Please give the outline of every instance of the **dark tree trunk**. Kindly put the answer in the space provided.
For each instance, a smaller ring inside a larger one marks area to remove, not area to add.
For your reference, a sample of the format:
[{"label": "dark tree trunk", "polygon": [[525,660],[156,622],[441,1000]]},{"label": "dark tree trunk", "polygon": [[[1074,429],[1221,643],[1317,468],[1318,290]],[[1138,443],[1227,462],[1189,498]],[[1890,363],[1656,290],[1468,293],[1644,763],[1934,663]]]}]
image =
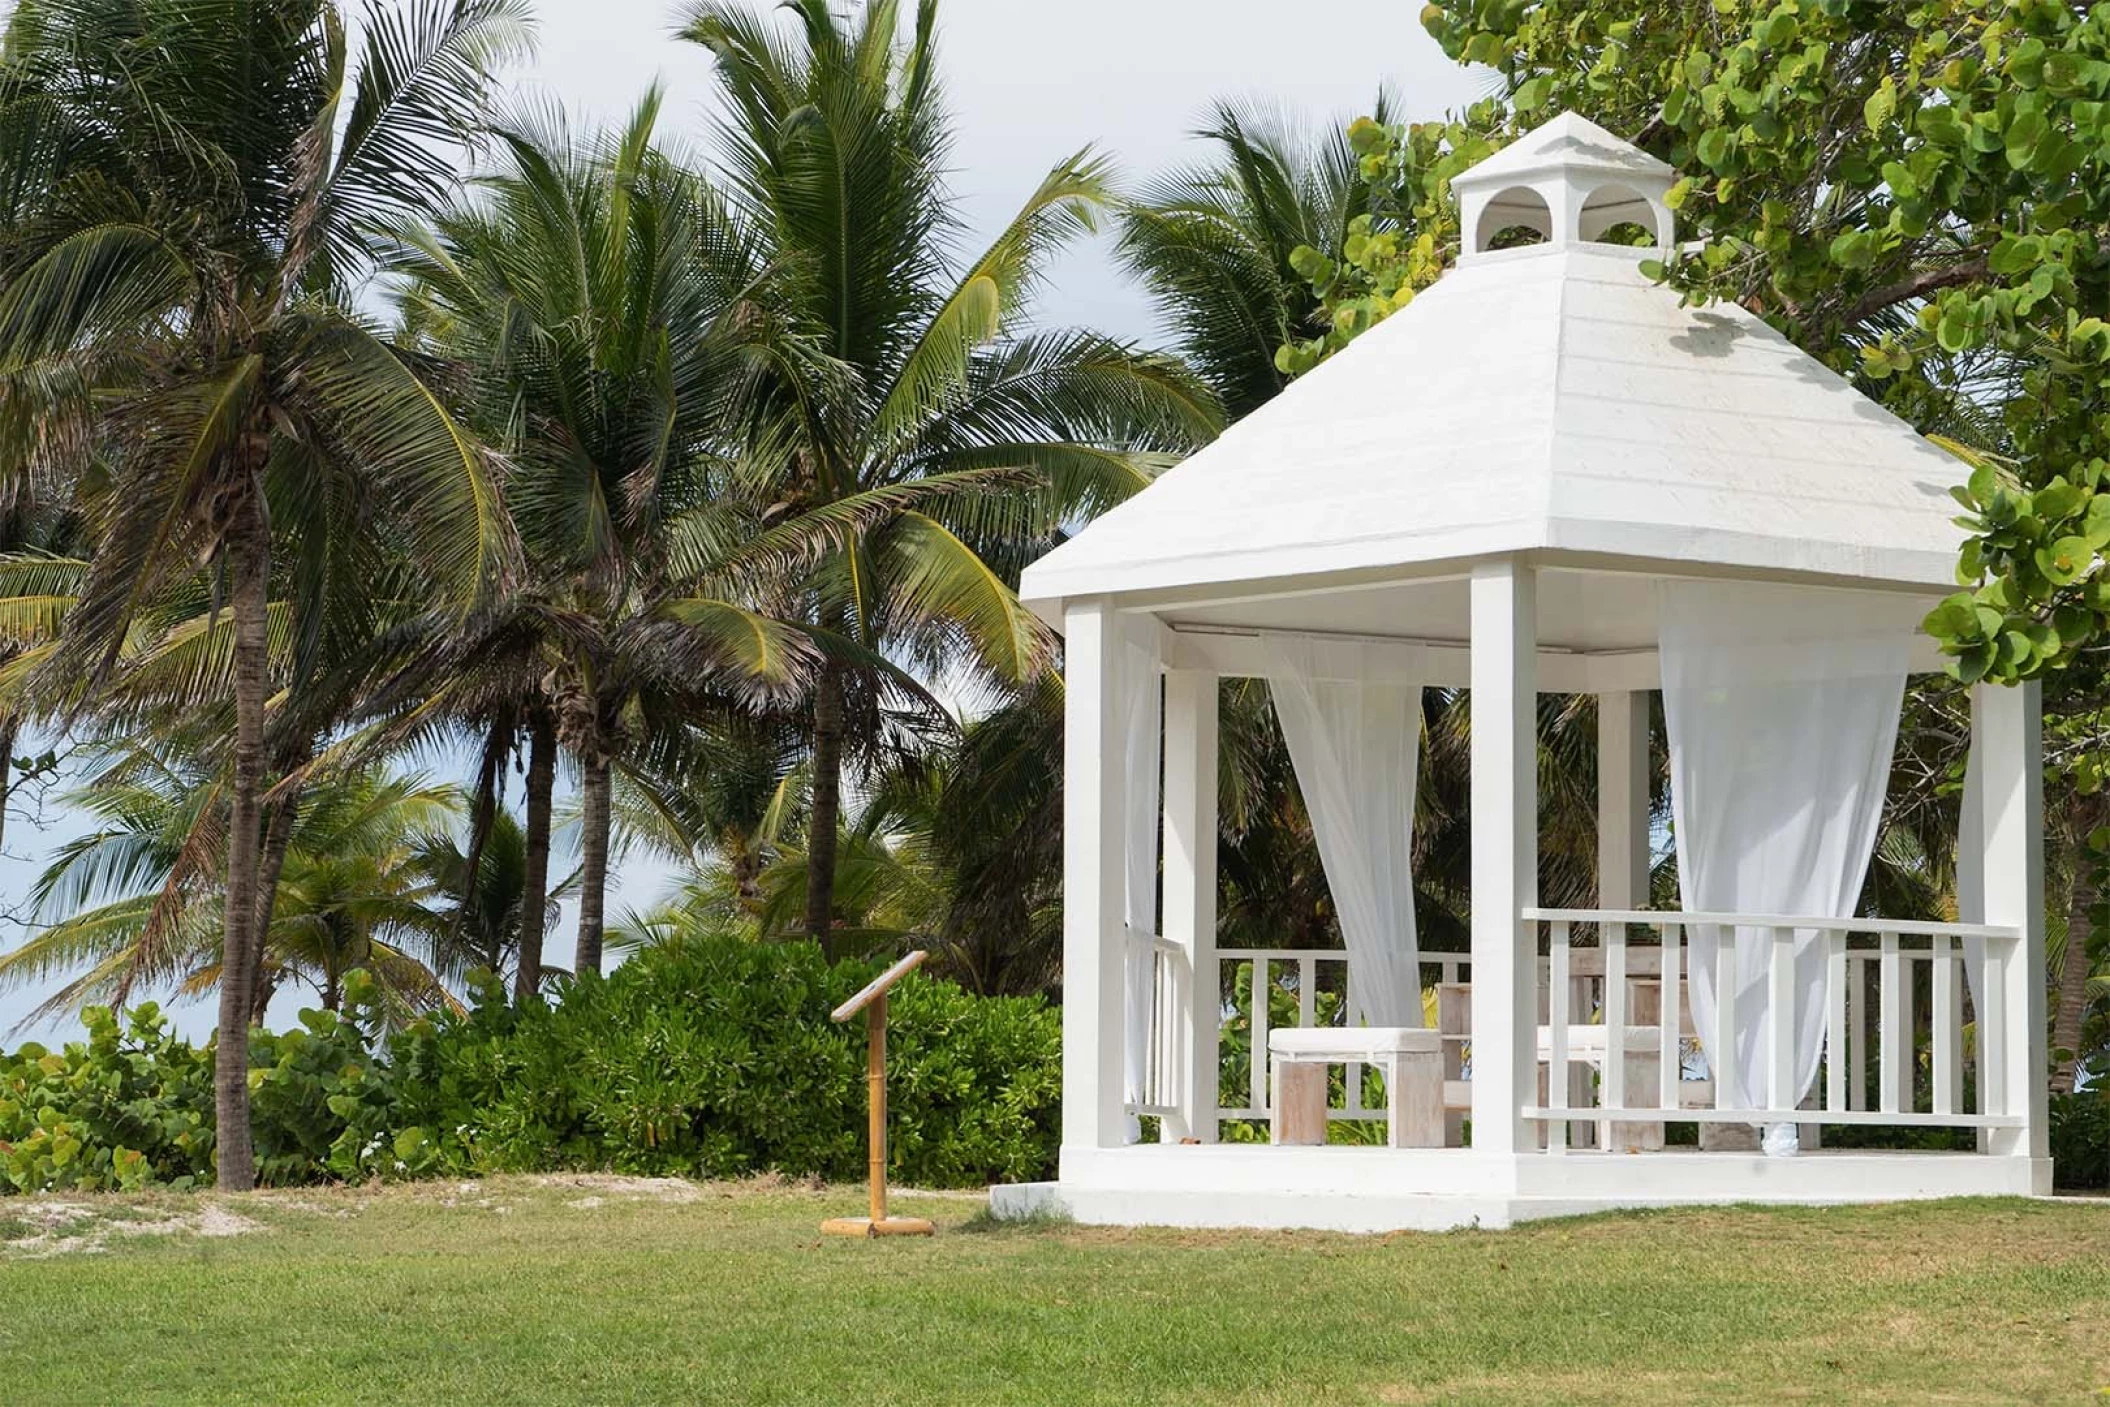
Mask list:
[{"label": "dark tree trunk", "polygon": [[597,749],[582,762],[580,903],[575,968],[576,973],[601,972],[602,963],[605,894],[611,826],[611,769],[608,757]]},{"label": "dark tree trunk", "polygon": [[276,893],[296,826],[301,793],[298,788],[291,788],[281,800],[273,805],[266,823],[259,869],[257,916],[257,962],[252,966],[251,1023],[262,1025],[276,985],[263,977],[261,956],[268,944]]},{"label": "dark tree trunk", "polygon": [[470,829],[456,923],[457,941],[465,936],[478,917],[475,911],[480,893],[479,879],[482,860],[496,816],[499,784],[505,760],[512,748],[513,732],[510,722],[501,720],[492,724],[488,732],[473,795]]},{"label": "dark tree trunk", "polygon": [[256,1185],[248,1086],[249,1018],[259,946],[260,806],[264,765],[267,683],[269,541],[258,490],[248,484],[229,537],[236,729],[229,822],[222,967],[215,1070],[218,1167],[218,1186],[225,1191],[248,1191]]},{"label": "dark tree trunk", "polygon": [[4,837],[7,818],[7,807],[13,794],[14,776],[13,758],[20,725],[19,717],[10,713],[0,716],[0,845],[4,845]]},{"label": "dark tree trunk", "polygon": [[2058,1094],[2073,1091],[2087,1005],[2087,983],[2090,970],[2088,949],[2093,927],[2092,911],[2098,902],[2098,869],[2087,838],[2099,820],[2093,798],[2077,797],[2074,803],[2074,852],[2067,907],[2067,937],[2057,986],[2051,1042],[2055,1055],[2050,1088]]},{"label": "dark tree trunk", "polygon": [[837,860],[844,725],[844,683],[840,666],[831,660],[823,666],[816,688],[814,711],[811,802],[807,838],[806,928],[819,942],[828,961],[838,958],[833,927],[833,915]]},{"label": "dark tree trunk", "polygon": [[540,991],[546,918],[552,803],[557,742],[554,721],[539,708],[529,719],[530,752],[526,783],[525,854],[525,882],[521,905],[515,985],[515,1004],[523,1003]]}]

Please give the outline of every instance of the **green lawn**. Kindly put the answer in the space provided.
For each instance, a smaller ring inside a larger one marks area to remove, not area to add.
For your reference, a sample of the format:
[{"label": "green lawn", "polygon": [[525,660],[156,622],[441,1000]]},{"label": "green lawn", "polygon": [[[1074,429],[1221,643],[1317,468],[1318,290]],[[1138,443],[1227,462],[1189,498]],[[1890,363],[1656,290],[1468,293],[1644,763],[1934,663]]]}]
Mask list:
[{"label": "green lawn", "polygon": [[901,1197],[897,1209],[937,1219],[936,1239],[871,1243],[820,1239],[820,1217],[859,1211],[859,1191],[629,1183],[608,1179],[513,1179],[368,1192],[304,1191],[235,1201],[179,1197],[0,1201],[0,1393],[19,1404],[196,1403],[1093,1403],[2076,1402],[2110,1386],[2110,1206],[1975,1201],[1827,1211],[1734,1210],[1595,1218],[1504,1232],[1357,1239],[1330,1235],[1125,1232],[1054,1226],[974,1230],[975,1200]]}]

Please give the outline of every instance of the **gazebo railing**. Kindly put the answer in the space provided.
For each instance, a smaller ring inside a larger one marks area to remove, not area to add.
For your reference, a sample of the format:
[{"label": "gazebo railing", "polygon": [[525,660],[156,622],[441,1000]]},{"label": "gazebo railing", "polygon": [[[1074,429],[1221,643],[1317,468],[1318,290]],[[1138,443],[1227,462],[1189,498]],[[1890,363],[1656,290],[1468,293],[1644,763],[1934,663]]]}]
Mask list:
[{"label": "gazebo railing", "polygon": [[[1843,1125],[1991,1129],[2020,1127],[2024,1114],[2003,1107],[2004,983],[2021,934],[2013,927],[1766,915],[1532,908],[1521,915],[1539,939],[1536,971],[1541,1101],[1522,1111],[1545,1128],[1548,1150],[1563,1151],[1582,1128],[1629,1147],[1635,1130],[1675,1123]],[[1214,1013],[1183,946],[1156,933],[1130,933],[1129,951],[1150,961],[1149,1017],[1140,1081],[1125,1103],[1133,1115],[1175,1120],[1195,1105],[1223,1120],[1265,1121],[1273,1117],[1268,1033],[1276,1023],[1307,1027],[1350,1019],[1354,974],[1348,952],[1338,949],[1214,948]],[[1690,931],[1704,926],[1720,932],[1717,981],[1730,971],[1740,945],[1765,944],[1770,991],[1763,1015],[1721,1004],[1704,1034],[1694,1026],[1689,1007]],[[1815,931],[1824,947],[1822,1069],[1810,1099],[1794,1100],[1795,935]],[[1736,1048],[1739,1018],[1764,1020],[1765,1087],[1752,1099],[1725,1105],[1702,1050]],[[1461,989],[1471,978],[1470,954],[1430,953],[1421,962],[1423,989]],[[1335,1120],[1382,1119],[1384,1110],[1365,1103],[1363,1069],[1350,1066]],[[1470,1034],[1447,1062],[1446,1104],[1460,1109],[1469,1102]],[[1192,1043],[1220,1050],[1230,1024],[1243,1014],[1248,1026],[1235,1073]],[[1983,989],[1972,1000],[1964,963],[1983,944]],[[1248,1009],[1241,1014],[1234,996],[1241,964],[1251,969]],[[1188,1091],[1208,1071],[1218,1088]],[[1293,1003],[1294,1019],[1281,1023],[1276,1008]],[[1975,1045],[1975,1081],[1964,1074]]]},{"label": "gazebo railing", "polygon": [[1193,1008],[1191,967],[1184,948],[1161,934],[1131,930],[1126,934],[1131,961],[1147,960],[1151,968],[1149,1015],[1140,1073],[1140,1088],[1130,1091],[1127,1112],[1140,1117],[1177,1118],[1184,1105],[1183,1094],[1188,1067],[1184,1045],[1192,1026],[1185,1014]]},{"label": "gazebo railing", "polygon": [[[2021,936],[2017,929],[1982,925],[1767,915],[1532,908],[1521,915],[1542,936],[1546,955],[1537,963],[1543,1058],[1552,1072],[1582,1063],[1596,1067],[1597,1102],[1578,1104],[1569,1080],[1548,1075],[1544,1104],[1525,1108],[1525,1116],[1548,1125],[1548,1148],[1562,1150],[1570,1122],[1877,1125],[1991,1129],[2020,1126],[2022,1114],[2001,1107],[2005,972]],[[1722,1081],[1690,1078],[1701,1057],[1696,1034],[1713,1050],[1734,1050],[1740,1036],[1738,1002],[1717,1003],[1707,1032],[1692,1029],[1679,996],[1690,974],[1689,932],[1700,927],[1718,932],[1716,990],[1732,990],[1739,951],[1757,943],[1766,953],[1763,1097],[1725,1106]],[[1821,1074],[1810,1101],[1798,1100],[1795,951],[1799,933],[1812,933],[1822,942],[1825,967]],[[1984,944],[1983,985],[1976,1008],[1977,1078],[1971,1091],[1963,1077],[1968,946]],[[1922,1044],[1914,1004],[1923,965],[1931,1004]],[[1636,1018],[1637,982],[1654,984],[1653,998]],[[1645,1069],[1654,1088],[1632,1087],[1635,1067]],[[1877,1085],[1872,1102],[1867,1086],[1872,1064]],[[1577,944],[1578,931],[1590,931],[1595,943]]]}]

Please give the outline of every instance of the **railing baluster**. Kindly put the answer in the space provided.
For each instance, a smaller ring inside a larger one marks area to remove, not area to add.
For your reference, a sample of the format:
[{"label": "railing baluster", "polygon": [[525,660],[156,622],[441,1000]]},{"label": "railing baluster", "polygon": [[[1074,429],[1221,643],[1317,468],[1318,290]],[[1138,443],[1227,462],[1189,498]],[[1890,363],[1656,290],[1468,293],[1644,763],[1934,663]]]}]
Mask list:
[{"label": "railing baluster", "polygon": [[[1349,1063],[1344,1070],[1344,1112],[1351,1118],[1362,1116],[1370,1112],[1364,1106],[1362,1094],[1363,1066],[1358,1063]],[[1341,989],[1343,994],[1344,1022],[1353,1023],[1356,1012],[1355,1000],[1356,994],[1353,967],[1343,959]]]},{"label": "railing baluster", "polygon": [[[1549,1013],[1549,1055],[1547,1073],[1547,1094],[1552,1108],[1559,1111],[1569,1108],[1568,1065],[1569,1006],[1570,928],[1566,922],[1554,922],[1551,929],[1548,983]],[[1557,1116],[1547,1128],[1548,1150],[1557,1154],[1566,1152],[1569,1133],[1568,1121]]]},{"label": "railing baluster", "polygon": [[1850,1013],[1851,1046],[1849,1056],[1850,1109],[1864,1111],[1869,1108],[1867,1089],[1867,1069],[1869,1061],[1868,960],[1866,953],[1849,954],[1848,965],[1851,976]]},{"label": "railing baluster", "polygon": [[2000,1115],[2021,1112],[2011,1109],[2007,1098],[2006,1001],[2005,993],[2008,980],[2007,950],[2014,944],[2004,944],[1997,953],[1989,942],[1981,993],[1983,1004],[1978,1012],[1976,1036],[1981,1053],[1982,1072],[1979,1099],[1982,1113]]},{"label": "railing baluster", "polygon": [[1715,989],[1716,1002],[1714,1042],[1709,1055],[1709,1065],[1714,1093],[1714,1107],[1718,1109],[1737,1107],[1727,1101],[1729,1084],[1728,1073],[1734,1062],[1734,1044],[1736,1025],[1736,942],[1739,932],[1734,925],[1723,928],[1716,959]]},{"label": "railing baluster", "polygon": [[1932,1110],[1939,1115],[1956,1112],[1961,1080],[1961,1000],[1952,943],[1946,935],[1937,935],[1932,940]]},{"label": "railing baluster", "polygon": [[1270,963],[1266,957],[1254,957],[1252,967],[1253,975],[1251,985],[1252,998],[1249,1107],[1265,1111],[1272,1118],[1272,1109],[1267,1036],[1269,1027],[1271,986],[1269,977]]},{"label": "railing baluster", "polygon": [[1185,1107],[1178,1073],[1182,1070],[1181,1033],[1182,1025],[1179,1016],[1186,993],[1181,976],[1182,965],[1179,952],[1167,950],[1160,953],[1159,964],[1164,978],[1160,1017],[1164,1030],[1161,1052],[1164,1062],[1161,1070],[1161,1101],[1167,1108],[1178,1109]]},{"label": "railing baluster", "polygon": [[1681,1093],[1681,1032],[1683,1004],[1680,999],[1679,975],[1681,963],[1682,932],[1675,924],[1662,924],[1657,927],[1660,954],[1659,1107],[1671,1112],[1679,1108]]},{"label": "railing baluster", "polygon": [[[1144,1101],[1153,1105],[1165,1102],[1165,1068],[1169,1062],[1165,1057],[1165,1033],[1169,1024],[1165,1019],[1165,962],[1159,958],[1155,944],[1150,949],[1150,1039],[1145,1049],[1150,1054],[1144,1063]],[[1158,1141],[1164,1141],[1169,1129],[1169,1120],[1158,1120]]]},{"label": "railing baluster", "polygon": [[[1299,1026],[1305,1028],[1316,1027],[1316,977],[1317,959],[1309,956],[1300,956],[1297,963],[1299,992]],[[1344,1021],[1352,1019],[1352,1014],[1344,1012]]]},{"label": "railing baluster", "polygon": [[1626,973],[1627,965],[1625,924],[1603,922],[1598,925],[1599,941],[1604,960],[1603,1005],[1605,1032],[1605,1057],[1601,1074],[1602,1104],[1608,1107],[1624,1108],[1627,1102],[1625,1084],[1625,1041],[1628,1009]]},{"label": "railing baluster", "polygon": [[1880,936],[1880,968],[1879,975],[1881,1011],[1878,1029],[1880,1057],[1880,1107],[1882,1112],[1894,1114],[1909,1106],[1909,1075],[1903,1048],[1909,1039],[1904,1032],[1903,973],[1898,934],[1884,931]]},{"label": "railing baluster", "polygon": [[1847,933],[1842,930],[1824,933],[1826,973],[1826,1089],[1825,1106],[1828,1111],[1841,1112],[1847,1108],[1847,1078],[1850,1061],[1847,1037]]},{"label": "railing baluster", "polygon": [[1791,1108],[1798,1102],[1795,1028],[1794,929],[1776,928],[1770,931],[1768,983],[1767,1084],[1767,1108],[1778,1110]]}]

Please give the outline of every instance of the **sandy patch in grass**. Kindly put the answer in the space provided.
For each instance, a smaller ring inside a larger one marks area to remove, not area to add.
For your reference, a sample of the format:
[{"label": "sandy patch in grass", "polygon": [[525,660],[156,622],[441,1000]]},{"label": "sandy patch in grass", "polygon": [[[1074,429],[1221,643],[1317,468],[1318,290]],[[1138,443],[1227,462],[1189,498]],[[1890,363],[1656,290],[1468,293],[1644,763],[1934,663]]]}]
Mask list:
[{"label": "sandy patch in grass", "polygon": [[668,1203],[689,1203],[711,1195],[708,1186],[672,1177],[646,1177],[609,1174],[557,1174],[536,1176],[528,1180],[534,1186],[578,1191],[587,1194],[566,1202],[571,1206],[599,1206],[611,1198]]},{"label": "sandy patch in grass", "polygon": [[220,1238],[244,1235],[261,1229],[260,1224],[216,1204],[208,1204],[198,1215],[196,1229],[197,1234],[205,1237]]},{"label": "sandy patch in grass", "polygon": [[98,1254],[108,1250],[114,1239],[183,1236],[225,1239],[264,1230],[261,1224],[212,1201],[189,1207],[130,1203],[116,1200],[72,1201],[26,1198],[6,1204],[0,1223],[0,1256],[9,1259],[41,1259],[70,1254]]}]

